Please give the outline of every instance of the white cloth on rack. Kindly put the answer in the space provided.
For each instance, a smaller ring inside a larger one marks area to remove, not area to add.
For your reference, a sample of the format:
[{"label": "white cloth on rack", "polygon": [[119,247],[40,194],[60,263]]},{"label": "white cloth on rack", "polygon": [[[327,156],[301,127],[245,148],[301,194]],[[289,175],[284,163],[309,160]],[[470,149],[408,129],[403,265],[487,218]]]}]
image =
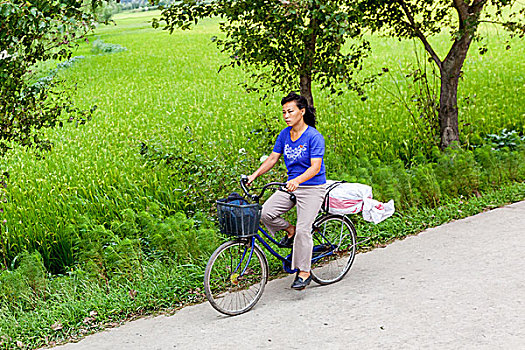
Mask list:
[{"label": "white cloth on rack", "polygon": [[368,185],[357,183],[347,183],[328,180],[327,185],[329,192],[327,193],[328,209],[329,213],[336,214],[356,214],[362,211],[363,219],[376,224],[391,216],[395,211],[394,201],[391,200],[385,204],[373,199],[372,188]]}]

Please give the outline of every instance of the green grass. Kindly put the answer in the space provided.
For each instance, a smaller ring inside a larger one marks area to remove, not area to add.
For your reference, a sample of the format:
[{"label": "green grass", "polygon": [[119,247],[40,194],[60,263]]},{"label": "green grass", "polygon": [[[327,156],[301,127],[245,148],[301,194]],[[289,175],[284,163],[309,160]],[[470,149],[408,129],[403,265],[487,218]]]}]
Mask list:
[{"label": "green grass", "polygon": [[[0,164],[10,174],[3,216],[0,257],[4,266],[16,266],[16,255],[25,250],[39,250],[48,271],[62,276],[50,278],[42,292],[47,297],[1,301],[0,333],[12,337],[0,347],[12,347],[17,337],[30,347],[44,345],[44,335],[59,341],[98,329],[99,325],[123,319],[133,314],[174,307],[198,299],[203,265],[219,239],[205,214],[189,220],[180,215],[211,208],[210,200],[238,190],[236,182],[240,174],[253,172],[263,154],[268,154],[275,135],[259,131],[263,119],[275,130],[284,126],[280,118],[280,92],[261,102],[257,94],[246,94],[238,85],[248,76],[241,70],[224,69],[219,75],[216,70],[229,59],[218,51],[209,38],[218,33],[218,19],[203,20],[193,31],[168,33],[150,28],[151,12],[116,14],[117,26],[100,26],[87,44],[81,44],[75,54],[86,57],[59,74],[66,78],[76,104],[84,108],[99,106],[91,122],[77,126],[67,124],[64,128],[46,131],[55,148],[38,158],[30,151],[15,148]],[[525,151],[495,153],[487,149],[436,157],[432,165],[421,159],[421,141],[417,139],[413,120],[392,94],[398,85],[401,96],[409,96],[411,90],[405,76],[414,62],[414,42],[371,36],[372,50],[361,76],[378,72],[384,66],[392,71],[368,88],[366,102],[350,91],[334,101],[315,89],[320,130],[327,140],[326,166],[330,177],[373,184],[375,197],[383,199],[395,198],[402,213],[379,226],[360,225],[360,231],[379,235],[383,241],[393,236],[409,234],[463,215],[434,208],[458,208],[458,198],[480,191],[489,193],[463,214],[525,198],[522,184],[510,184],[525,179]],[[525,68],[523,40],[511,40],[512,49],[506,52],[506,36],[487,26],[489,53],[479,56],[476,44],[470,49],[459,91],[460,122],[465,140],[499,132],[504,128],[525,132]],[[91,43],[97,39],[125,47],[127,51],[102,55],[91,54]],[[432,40],[442,57],[451,43],[445,34]],[[87,327],[82,321],[93,310],[97,311],[96,325]],[[456,184],[469,180],[468,193],[462,194]],[[489,199],[494,188],[506,188],[496,200]],[[475,169],[461,173],[466,165],[482,164],[483,170]],[[282,166],[266,178],[283,178]],[[50,327],[60,319],[64,330],[54,331]],[[429,221],[424,218],[431,212],[443,218]],[[126,273],[141,265],[143,274]],[[131,289],[139,292],[137,298],[126,297]],[[145,155],[140,155],[143,142],[149,147]],[[414,225],[403,226],[412,215]],[[50,63],[40,69],[54,68]],[[406,163],[414,166],[406,171]],[[416,206],[414,214],[408,207]]]}]

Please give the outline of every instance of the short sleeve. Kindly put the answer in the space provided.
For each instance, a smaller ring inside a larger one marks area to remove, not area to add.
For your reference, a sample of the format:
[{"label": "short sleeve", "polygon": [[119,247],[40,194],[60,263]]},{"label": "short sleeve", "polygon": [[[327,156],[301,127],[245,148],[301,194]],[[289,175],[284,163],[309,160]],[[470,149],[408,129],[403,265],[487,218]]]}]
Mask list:
[{"label": "short sleeve", "polygon": [[320,133],[316,133],[311,139],[310,144],[310,158],[322,158],[324,157],[325,149],[325,142],[323,137]]},{"label": "short sleeve", "polygon": [[281,154],[283,154],[284,150],[284,133],[285,132],[281,131],[278,136],[275,143],[273,150],[273,152]]}]

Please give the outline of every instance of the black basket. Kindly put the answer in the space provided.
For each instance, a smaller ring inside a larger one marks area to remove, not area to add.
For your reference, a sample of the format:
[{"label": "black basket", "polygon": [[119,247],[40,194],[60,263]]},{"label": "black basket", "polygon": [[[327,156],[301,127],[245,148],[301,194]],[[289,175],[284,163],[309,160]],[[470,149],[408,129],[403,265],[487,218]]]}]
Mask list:
[{"label": "black basket", "polygon": [[261,211],[262,207],[258,204],[243,204],[243,205],[228,203],[226,199],[217,200],[217,214],[221,233],[239,237],[249,237],[255,235],[258,231],[259,223],[261,215]]}]

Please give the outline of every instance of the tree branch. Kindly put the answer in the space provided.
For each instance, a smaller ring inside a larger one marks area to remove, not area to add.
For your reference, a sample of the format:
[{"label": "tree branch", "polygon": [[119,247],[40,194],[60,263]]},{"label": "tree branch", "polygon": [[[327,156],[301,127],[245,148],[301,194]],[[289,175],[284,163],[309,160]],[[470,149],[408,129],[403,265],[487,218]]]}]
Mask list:
[{"label": "tree branch", "polygon": [[465,4],[464,0],[453,0],[453,5],[454,7],[457,11],[460,18],[460,22],[463,22],[467,17],[469,8],[467,4]]},{"label": "tree branch", "polygon": [[404,12],[408,19],[414,33],[423,43],[426,50],[434,61],[441,71],[442,66],[442,62],[439,57],[430,44],[425,36],[418,27],[413,16],[412,15],[406,4],[403,0],[398,0]]},{"label": "tree branch", "polygon": [[470,14],[473,14],[478,15],[481,11],[483,7],[487,2],[487,0],[474,0],[472,4],[473,5],[470,5],[468,9]]}]

